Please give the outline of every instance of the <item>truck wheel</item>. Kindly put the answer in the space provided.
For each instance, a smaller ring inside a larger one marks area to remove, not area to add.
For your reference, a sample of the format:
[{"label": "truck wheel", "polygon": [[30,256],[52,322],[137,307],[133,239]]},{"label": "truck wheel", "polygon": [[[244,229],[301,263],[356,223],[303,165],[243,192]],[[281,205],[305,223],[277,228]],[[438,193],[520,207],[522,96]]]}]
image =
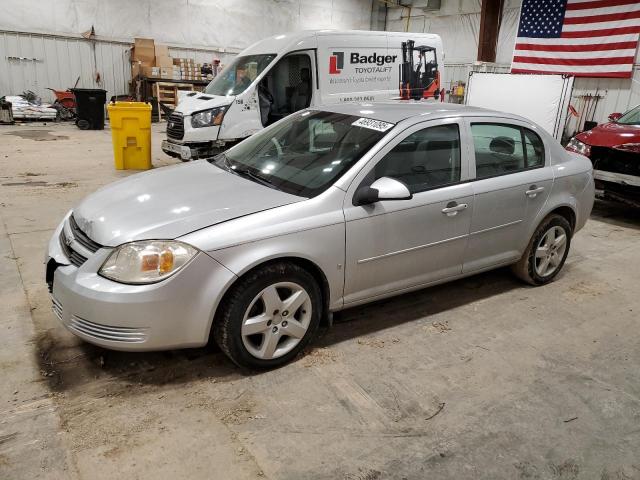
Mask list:
[{"label": "truck wheel", "polygon": [[560,215],[552,214],[543,220],[533,235],[525,252],[520,260],[512,266],[513,273],[522,280],[532,285],[543,285],[552,281],[563,267],[570,248],[572,230],[568,221]]},{"label": "truck wheel", "polygon": [[213,339],[234,363],[242,367],[262,369],[278,367],[293,359],[308,343],[317,331],[322,313],[322,296],[319,286],[311,274],[298,265],[287,262],[278,262],[257,269],[247,274],[234,285],[221,304],[220,313],[216,317],[213,327]]}]

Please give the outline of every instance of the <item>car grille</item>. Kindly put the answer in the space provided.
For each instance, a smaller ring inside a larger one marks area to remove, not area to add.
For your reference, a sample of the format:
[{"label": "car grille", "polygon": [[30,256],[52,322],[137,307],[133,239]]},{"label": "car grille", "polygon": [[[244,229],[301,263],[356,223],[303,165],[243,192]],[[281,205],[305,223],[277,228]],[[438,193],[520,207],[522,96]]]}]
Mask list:
[{"label": "car grille", "polygon": [[52,310],[53,312],[59,320],[62,320],[62,304],[56,299],[52,296],[51,295],[52,305]]},{"label": "car grille", "polygon": [[141,343],[146,340],[147,336],[144,328],[118,327],[102,325],[88,321],[77,316],[73,315],[69,321],[68,328],[75,332],[98,339],[103,340],[132,343]]},{"label": "car grille", "polygon": [[603,147],[591,147],[591,159],[594,165],[594,169],[599,170],[635,176],[640,176],[640,155],[634,153],[621,151],[616,149]]},{"label": "car grille", "polygon": [[88,250],[94,253],[103,246],[96,242],[92,240],[80,229],[75,220],[73,214],[69,218],[69,222],[73,235],[74,239]]},{"label": "car grille", "polygon": [[69,260],[74,266],[79,267],[86,262],[87,258],[76,250],[71,246],[73,239],[93,254],[102,247],[102,246],[89,238],[85,233],[81,231],[72,215],[70,216],[68,221],[72,234],[72,238],[68,238],[64,228],[61,230],[59,239],[62,251]]},{"label": "car grille", "polygon": [[183,115],[180,113],[175,113],[175,112],[168,116],[167,133],[167,137],[180,140],[184,138],[184,124]]}]

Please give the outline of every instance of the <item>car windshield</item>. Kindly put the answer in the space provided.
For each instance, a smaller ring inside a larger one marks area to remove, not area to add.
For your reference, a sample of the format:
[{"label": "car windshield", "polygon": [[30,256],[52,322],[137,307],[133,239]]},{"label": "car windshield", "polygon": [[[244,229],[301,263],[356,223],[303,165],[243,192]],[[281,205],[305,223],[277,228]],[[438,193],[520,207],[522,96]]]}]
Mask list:
[{"label": "car windshield", "polygon": [[620,117],[616,122],[616,123],[632,125],[640,125],[640,105],[630,110]]},{"label": "car windshield", "polygon": [[214,161],[216,165],[255,181],[297,196],[314,197],[329,187],[383,137],[385,131],[391,128],[391,124],[344,114],[320,111],[304,111],[289,117],[243,141],[223,154],[215,157]]},{"label": "car windshield", "polygon": [[220,95],[224,96],[237,95],[245,91],[253,81],[271,62],[277,56],[274,54],[265,54],[261,55],[252,55],[236,57],[226,68],[209,83],[205,89],[205,93],[215,95]]}]

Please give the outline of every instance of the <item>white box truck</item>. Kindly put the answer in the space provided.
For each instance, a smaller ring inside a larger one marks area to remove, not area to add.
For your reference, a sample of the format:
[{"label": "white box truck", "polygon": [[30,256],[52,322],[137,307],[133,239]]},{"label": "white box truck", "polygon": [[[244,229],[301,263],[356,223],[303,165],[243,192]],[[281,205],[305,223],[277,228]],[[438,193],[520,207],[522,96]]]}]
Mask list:
[{"label": "white box truck", "polygon": [[410,99],[439,99],[440,85],[439,67],[443,64],[443,52],[441,38],[435,34],[370,31],[342,31],[320,30],[278,35],[257,42],[240,53],[227,66],[201,93],[193,92],[187,95],[168,118],[167,137],[162,143],[163,152],[186,161],[211,156],[293,112],[319,104],[356,101],[370,101],[395,98]]}]

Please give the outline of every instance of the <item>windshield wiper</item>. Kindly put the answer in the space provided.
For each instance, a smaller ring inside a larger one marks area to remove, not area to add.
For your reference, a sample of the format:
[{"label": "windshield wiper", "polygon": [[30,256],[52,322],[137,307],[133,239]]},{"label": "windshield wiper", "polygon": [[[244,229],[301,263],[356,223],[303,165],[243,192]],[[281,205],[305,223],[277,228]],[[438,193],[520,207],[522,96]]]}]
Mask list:
[{"label": "windshield wiper", "polygon": [[268,178],[258,174],[248,169],[233,168],[229,170],[241,176],[247,177],[262,184],[270,187],[275,188],[275,184],[272,180]]},{"label": "windshield wiper", "polygon": [[254,181],[270,187],[277,188],[272,180],[259,174],[252,171],[246,168],[237,168],[237,166],[232,164],[224,153],[222,153],[217,156],[213,159],[216,163],[227,171],[237,174],[237,175],[247,177]]}]

